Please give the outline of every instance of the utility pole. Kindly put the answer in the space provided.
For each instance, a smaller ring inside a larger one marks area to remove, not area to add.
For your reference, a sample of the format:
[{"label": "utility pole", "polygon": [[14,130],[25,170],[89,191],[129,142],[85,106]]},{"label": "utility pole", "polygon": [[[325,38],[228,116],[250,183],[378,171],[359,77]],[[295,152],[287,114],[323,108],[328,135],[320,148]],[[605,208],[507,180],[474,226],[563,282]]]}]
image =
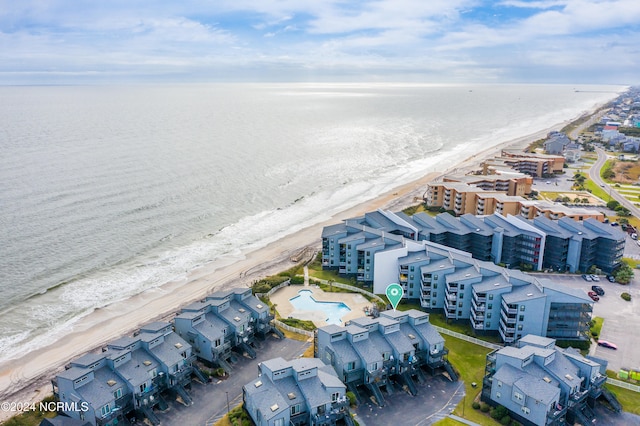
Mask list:
[{"label": "utility pole", "polygon": [[228,392],[225,392],[226,396],[227,408],[227,413],[229,416],[230,412],[229,403]]}]

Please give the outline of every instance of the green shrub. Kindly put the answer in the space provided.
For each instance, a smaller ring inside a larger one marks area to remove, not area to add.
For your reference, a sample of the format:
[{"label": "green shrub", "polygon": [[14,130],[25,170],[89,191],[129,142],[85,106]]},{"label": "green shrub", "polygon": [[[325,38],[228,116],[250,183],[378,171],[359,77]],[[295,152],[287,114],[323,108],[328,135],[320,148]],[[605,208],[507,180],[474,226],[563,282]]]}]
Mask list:
[{"label": "green shrub", "polygon": [[357,399],[354,393],[350,391],[349,391],[345,393],[347,394],[346,395],[349,400],[349,402],[351,406],[355,406],[357,402]]},{"label": "green shrub", "polygon": [[599,334],[597,332],[593,331],[592,330],[591,334],[593,338],[597,339]]},{"label": "green shrub", "polygon": [[557,340],[556,345],[562,348],[566,348],[571,347],[581,350],[589,350],[590,346],[590,341],[586,340]]},{"label": "green shrub", "polygon": [[508,416],[508,410],[504,407],[499,405],[490,411],[490,416],[494,419],[501,421],[505,416]]},{"label": "green shrub", "polygon": [[480,404],[480,410],[485,413],[489,412],[491,408],[489,405],[483,402],[483,403]]},{"label": "green shrub", "polygon": [[243,405],[239,405],[239,406],[233,409],[229,413],[229,419],[230,423],[234,426],[245,425],[251,424],[252,421],[247,412],[244,408]]},{"label": "green shrub", "polygon": [[511,419],[509,415],[506,415],[500,419],[500,423],[505,426],[510,424],[511,423]]},{"label": "green shrub", "polygon": [[626,301],[630,301],[631,299],[631,295],[629,293],[625,292],[621,294],[621,298],[625,300]]},{"label": "green shrub", "polygon": [[476,401],[475,400],[472,404],[472,408],[476,409],[477,411],[480,407],[480,403],[479,403]]},{"label": "green shrub", "polygon": [[302,276],[295,276],[291,278],[290,283],[295,285],[299,285],[304,284],[304,277]]}]

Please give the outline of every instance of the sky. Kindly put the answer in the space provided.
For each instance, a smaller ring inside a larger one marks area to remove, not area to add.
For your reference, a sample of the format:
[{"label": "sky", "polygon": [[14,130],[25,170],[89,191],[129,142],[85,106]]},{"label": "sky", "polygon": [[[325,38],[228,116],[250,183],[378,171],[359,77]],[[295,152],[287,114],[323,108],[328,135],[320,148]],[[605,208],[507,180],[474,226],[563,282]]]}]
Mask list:
[{"label": "sky", "polygon": [[640,0],[587,1],[583,0],[370,0],[0,0],[0,84],[51,84],[129,82],[238,82],[409,82],[432,83],[571,83],[632,85],[640,83]]}]

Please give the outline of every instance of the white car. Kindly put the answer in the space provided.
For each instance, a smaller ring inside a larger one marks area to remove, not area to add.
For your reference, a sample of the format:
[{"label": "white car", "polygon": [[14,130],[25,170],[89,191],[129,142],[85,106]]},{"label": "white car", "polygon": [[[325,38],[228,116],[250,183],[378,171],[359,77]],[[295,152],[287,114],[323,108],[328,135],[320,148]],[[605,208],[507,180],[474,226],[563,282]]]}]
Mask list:
[{"label": "white car", "polygon": [[598,276],[594,274],[593,274],[589,276],[591,277],[591,279],[596,282],[599,282],[600,280],[599,276]]}]

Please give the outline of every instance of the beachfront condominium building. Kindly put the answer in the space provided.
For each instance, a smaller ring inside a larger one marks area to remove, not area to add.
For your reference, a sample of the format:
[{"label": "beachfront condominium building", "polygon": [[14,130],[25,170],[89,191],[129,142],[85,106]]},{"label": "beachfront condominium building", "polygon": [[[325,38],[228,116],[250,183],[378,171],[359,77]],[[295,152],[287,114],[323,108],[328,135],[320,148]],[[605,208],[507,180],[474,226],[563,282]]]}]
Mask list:
[{"label": "beachfront condominium building", "polygon": [[233,359],[232,348],[253,358],[257,357],[253,345],[256,334],[262,337],[273,330],[271,323],[273,317],[264,303],[251,294],[251,288],[240,288],[212,293],[202,301],[195,302],[183,308],[181,313],[174,318],[176,332],[184,339],[191,343],[197,357],[207,363],[221,367],[227,371],[231,371],[229,360]]},{"label": "beachfront condominium building", "polygon": [[535,335],[524,335],[515,345],[494,351],[487,355],[485,374],[481,396],[482,400],[492,405],[505,407],[513,418],[525,425],[548,426],[559,426],[567,424],[593,424],[596,420],[593,410],[597,398],[604,396],[612,407],[619,411],[620,406],[615,397],[602,386],[606,380],[606,361],[590,359],[582,356],[578,350],[572,348],[564,349],[555,346],[556,340]]},{"label": "beachfront condominium building", "polygon": [[243,386],[244,407],[256,426],[317,426],[334,425],[339,422],[349,425],[354,424],[349,411],[349,404],[346,394],[346,386],[340,381],[332,367],[315,358],[300,358],[288,362],[279,357],[258,364],[258,378]]},{"label": "beachfront condominium building", "polygon": [[509,170],[499,170],[492,174],[482,174],[458,175],[456,174],[446,175],[442,178],[444,183],[453,182],[458,182],[479,188],[485,191],[494,191],[503,193],[510,196],[523,196],[527,195],[531,192],[533,181],[532,177],[523,173],[516,172]]},{"label": "beachfront condominium building", "polygon": [[565,160],[563,156],[559,155],[553,155],[533,153],[527,153],[517,150],[502,150],[501,157],[490,160],[484,163],[488,169],[497,168],[503,168],[508,167],[522,173],[530,175],[534,177],[544,177],[561,172],[562,174]]},{"label": "beachfront condominium building", "polygon": [[132,413],[140,418],[145,417],[153,424],[160,423],[153,411],[153,406],[160,405],[165,408],[166,404],[160,394],[165,392],[181,396],[185,403],[189,404],[191,400],[184,387],[190,385],[193,359],[190,345],[173,332],[170,323],[154,322],[143,327],[131,337],[123,337],[109,343],[104,351],[98,354],[88,353],[74,360],[52,381],[54,394],[57,400],[64,403],[64,413],[70,417],[88,421],[93,425],[110,426],[121,423]]},{"label": "beachfront condominium building", "polygon": [[580,221],[593,218],[599,221],[604,221],[604,213],[580,207],[571,207],[558,203],[526,199],[519,195],[510,195],[506,193],[493,190],[487,190],[480,187],[457,181],[455,182],[434,182],[428,184],[424,199],[427,205],[431,207],[439,207],[458,216],[466,214],[487,215],[495,213],[505,215],[515,215],[530,219],[540,216],[545,216],[552,219],[559,219],[563,217],[569,217],[575,220]]},{"label": "beachfront condominium building", "polygon": [[[586,272],[593,266],[605,272],[611,272],[621,264],[625,241],[625,234],[618,229],[602,223],[592,218],[587,218],[579,222],[566,217],[554,221],[540,215],[530,221],[520,216],[495,214],[482,216],[466,214],[457,218],[445,213],[433,217],[422,212],[411,216],[401,213],[377,211],[357,218],[348,219],[344,223],[327,227],[323,231],[323,267],[336,270],[342,275],[352,277],[369,284],[373,282],[376,259],[389,251],[412,242],[425,240],[470,253],[475,259],[493,262],[511,268],[520,268],[533,270],[552,269],[556,271]],[[375,229],[381,223],[372,219],[380,216],[393,219],[381,229]],[[401,274],[400,281],[409,283],[411,279],[410,274]],[[417,290],[409,286],[408,298],[413,298]],[[396,222],[403,226],[394,228]]]},{"label": "beachfront condominium building", "polygon": [[364,387],[373,395],[380,406],[384,405],[383,389],[389,395],[397,389],[395,383],[407,387],[410,393],[417,394],[417,388],[413,379],[423,380],[423,368],[433,373],[436,369],[444,368],[454,381],[458,378],[446,358],[447,350],[444,346],[444,339],[430,323],[428,313],[416,310],[403,311],[382,311],[379,318],[364,317],[352,320],[345,326],[329,325],[316,330],[314,342],[315,356],[334,368],[338,376],[358,398],[362,399],[359,388]]}]

